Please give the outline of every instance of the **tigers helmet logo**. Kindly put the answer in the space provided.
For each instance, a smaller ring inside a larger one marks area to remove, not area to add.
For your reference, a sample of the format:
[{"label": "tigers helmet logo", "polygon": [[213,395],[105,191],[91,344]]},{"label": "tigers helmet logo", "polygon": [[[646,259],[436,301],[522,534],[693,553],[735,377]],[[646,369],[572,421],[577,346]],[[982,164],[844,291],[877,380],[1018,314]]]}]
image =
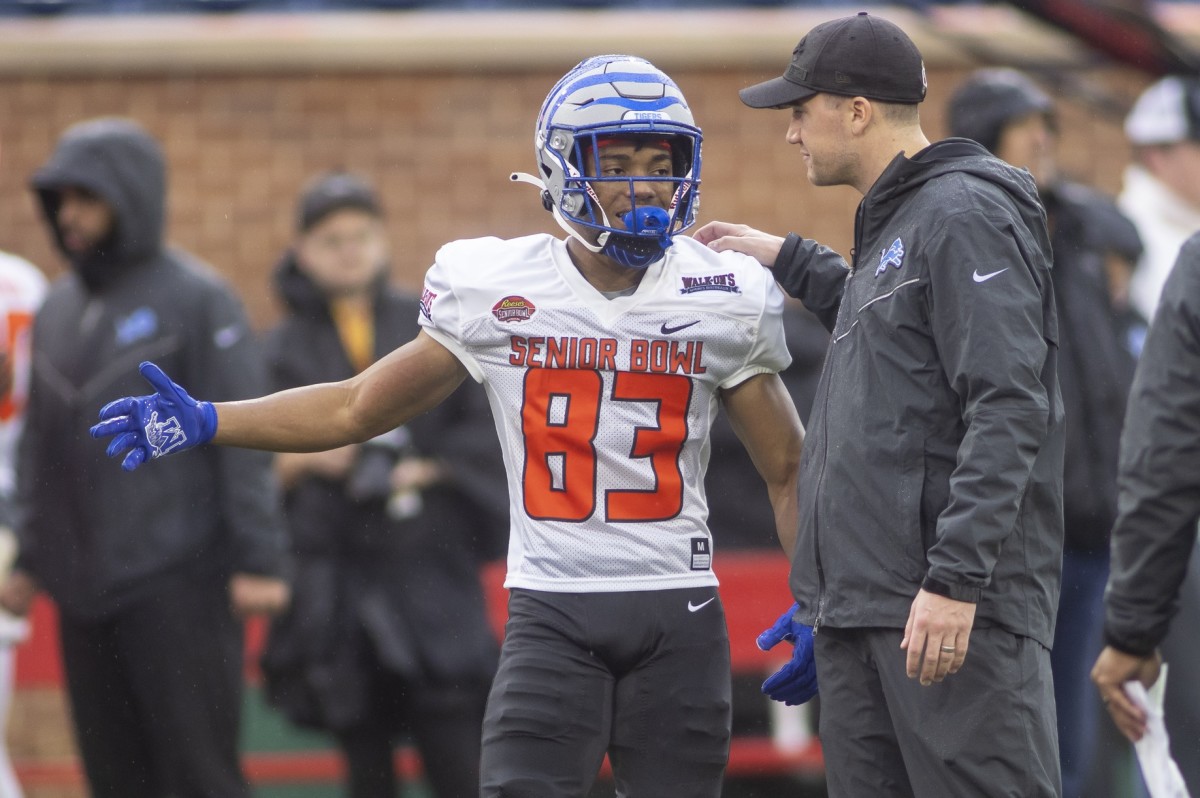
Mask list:
[{"label": "tigers helmet logo", "polygon": [[523,297],[514,295],[503,298],[493,306],[492,312],[499,322],[517,322],[528,321],[536,311],[535,304]]}]

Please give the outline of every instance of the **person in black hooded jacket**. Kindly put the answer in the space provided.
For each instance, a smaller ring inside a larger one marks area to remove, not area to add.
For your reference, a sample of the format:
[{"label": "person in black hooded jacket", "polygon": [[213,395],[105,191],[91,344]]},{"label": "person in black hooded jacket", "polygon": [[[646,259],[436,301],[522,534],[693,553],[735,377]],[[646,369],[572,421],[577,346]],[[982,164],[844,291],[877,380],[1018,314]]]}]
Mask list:
[{"label": "person in black hooded jacket", "polygon": [[772,267],[781,286],[820,316],[833,335],[805,440],[799,488],[800,521],[790,583],[798,606],[793,625],[810,626],[822,704],[819,726],[830,796],[1061,795],[1050,656],[1059,588],[1062,541],[1063,411],[1056,372],[1058,332],[1046,218],[1031,178],[970,141],[954,138],[931,145],[921,128],[917,107],[926,93],[921,53],[899,27],[865,13],[820,24],[802,39],[784,76],[742,90],[742,102],[752,107],[791,110],[787,141],[799,145],[813,185],[849,185],[861,192],[851,262],[808,238],[771,236],[743,225],[713,222],[696,232],[696,239],[719,251],[737,249]]},{"label": "person in black hooded jacket", "polygon": [[[1124,686],[1135,678],[1148,688],[1158,680],[1162,662],[1161,647],[1173,622],[1178,626],[1181,589],[1192,565],[1200,513],[1200,232],[1186,240],[1168,278],[1136,370],[1120,444],[1119,479],[1119,515],[1111,534],[1112,568],[1105,596],[1104,648],[1095,662],[1091,675],[1116,725],[1132,742],[1141,739],[1148,729],[1148,714],[1132,702]],[[1195,738],[1181,740],[1171,736],[1172,748],[1195,749]],[[1171,680],[1195,680],[1191,670],[1171,674]],[[1195,638],[1194,627],[1184,632]]]},{"label": "person in black hooded jacket", "polygon": [[1136,228],[1108,196],[1062,177],[1056,160],[1057,116],[1052,99],[1029,78],[1013,69],[985,69],[975,72],[955,90],[946,109],[949,135],[976,140],[1004,161],[1030,171],[1046,209],[1054,256],[1052,275],[1060,320],[1059,373],[1064,406],[1065,427],[1063,580],[1052,656],[1064,792],[1065,798],[1081,798],[1086,792],[1089,773],[1097,763],[1097,734],[1100,718],[1099,701],[1087,678],[1102,643],[1104,585],[1107,579],[1109,531],[1117,516],[1117,451],[1135,359],[1126,334],[1123,310],[1115,305],[1121,277],[1128,277],[1143,248]]},{"label": "person in black hooded jacket", "polygon": [[33,325],[33,362],[26,425],[18,452],[17,533],[20,548],[13,573],[0,591],[0,604],[23,615],[39,587],[47,591],[59,609],[62,652],[76,738],[91,794],[97,798],[236,797],[250,795],[238,762],[244,636],[238,615],[281,610],[289,591],[282,578],[286,548],[270,456],[250,451],[213,451],[137,482],[100,465],[105,458],[81,430],[110,394],[132,389],[129,375],[138,362],[152,355],[227,399],[256,395],[266,386],[264,365],[237,297],[210,267],[164,243],[166,166],[158,143],[130,119],[104,118],[81,123],[67,130],[31,182],[55,240],[72,269],[54,283]]},{"label": "person in black hooded jacket", "polygon": [[[440,798],[467,798],[478,794],[481,729],[485,702],[497,662],[498,645],[487,620],[479,576],[481,559],[500,556],[507,537],[507,500],[504,474],[483,393],[464,386],[436,409],[372,441],[325,452],[279,454],[278,462],[297,573],[292,608],[272,624],[262,663],[268,699],[296,723],[333,732],[345,757],[350,798],[390,798],[396,791],[392,751],[396,736],[406,731],[416,742],[432,792]],[[418,333],[419,300],[389,285],[381,204],[369,184],[352,174],[333,173],[316,177],[300,198],[296,239],[276,268],[275,283],[287,315],[266,337],[274,390],[344,379],[359,372]]]}]

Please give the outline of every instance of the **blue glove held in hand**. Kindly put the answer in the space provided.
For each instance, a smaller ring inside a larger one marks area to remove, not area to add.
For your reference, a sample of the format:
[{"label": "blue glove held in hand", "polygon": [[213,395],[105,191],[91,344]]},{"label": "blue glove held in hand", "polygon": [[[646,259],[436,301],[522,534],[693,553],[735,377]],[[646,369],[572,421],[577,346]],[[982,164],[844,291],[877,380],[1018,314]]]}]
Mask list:
[{"label": "blue glove held in hand", "polygon": [[760,650],[767,651],[783,640],[794,643],[792,658],[762,684],[762,692],[772,699],[792,706],[805,703],[818,693],[817,675],[813,650],[813,629],[792,619],[799,606],[794,604],[771,627],[759,635],[756,642]]},{"label": "blue glove held in hand", "polygon": [[152,362],[143,362],[138,370],[157,392],[151,395],[122,398],[109,403],[99,411],[100,422],[89,429],[92,437],[114,436],[107,449],[108,456],[117,457],[126,452],[121,467],[130,472],[147,460],[175,453],[206,443],[215,435],[217,424],[215,408],[208,402],[197,402]]}]

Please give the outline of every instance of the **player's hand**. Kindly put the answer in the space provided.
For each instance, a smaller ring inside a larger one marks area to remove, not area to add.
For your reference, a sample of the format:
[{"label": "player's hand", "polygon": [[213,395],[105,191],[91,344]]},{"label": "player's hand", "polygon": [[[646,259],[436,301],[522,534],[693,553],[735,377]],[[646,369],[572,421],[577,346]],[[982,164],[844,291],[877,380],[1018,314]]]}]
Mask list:
[{"label": "player's hand", "polygon": [[290,601],[290,587],[287,582],[276,577],[244,573],[236,573],[231,576],[229,585],[231,606],[236,615],[243,618],[255,615],[263,615],[272,616],[280,613],[286,609]]},{"label": "player's hand", "polygon": [[692,234],[693,238],[713,250],[719,252],[730,250],[740,252],[755,258],[764,266],[769,268],[773,266],[782,248],[785,238],[768,234],[745,225],[714,221],[706,224]]},{"label": "player's hand", "polygon": [[792,706],[805,703],[818,693],[817,677],[813,647],[813,629],[792,619],[799,606],[794,604],[772,626],[759,635],[756,641],[759,648],[765,652],[784,640],[793,643],[793,657],[763,683],[762,692],[772,699]]},{"label": "player's hand", "polygon": [[121,467],[130,472],[148,460],[179,452],[206,443],[215,435],[217,424],[215,408],[208,402],[198,402],[188,395],[184,389],[170,380],[160,368],[151,362],[143,362],[138,369],[155,390],[154,394],[118,399],[104,406],[99,413],[101,421],[89,429],[93,437],[113,436],[106,453],[112,457],[124,456]]},{"label": "player's hand", "polygon": [[1091,672],[1091,678],[1099,690],[1103,703],[1120,731],[1132,742],[1137,742],[1146,733],[1147,715],[1131,701],[1122,687],[1126,682],[1136,679],[1149,689],[1157,680],[1162,664],[1160,654],[1156,651],[1150,656],[1142,657],[1122,652],[1107,645],[1099,656]]},{"label": "player's hand", "polygon": [[920,589],[912,604],[901,646],[907,652],[906,671],[909,678],[919,678],[921,686],[926,686],[943,681],[945,677],[958,671],[962,666],[967,654],[969,637],[973,624],[976,608],[975,603],[958,601]]}]

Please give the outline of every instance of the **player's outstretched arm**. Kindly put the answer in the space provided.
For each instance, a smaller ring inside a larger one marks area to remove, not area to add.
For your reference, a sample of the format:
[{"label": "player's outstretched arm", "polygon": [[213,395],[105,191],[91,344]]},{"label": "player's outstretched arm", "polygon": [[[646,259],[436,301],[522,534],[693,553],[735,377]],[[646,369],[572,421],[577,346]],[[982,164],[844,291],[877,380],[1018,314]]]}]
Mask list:
[{"label": "player's outstretched arm", "polygon": [[216,404],[195,400],[152,364],[143,364],[142,372],[156,392],[151,395],[118,399],[101,409],[101,421],[91,429],[94,437],[111,437],[108,455],[123,458],[122,467],[131,471],[145,461],[206,443],[276,451],[319,451],[366,440],[400,425],[440,403],[467,377],[466,369],[451,352],[423,332],[357,376],[341,382],[300,387],[254,399]]}]

